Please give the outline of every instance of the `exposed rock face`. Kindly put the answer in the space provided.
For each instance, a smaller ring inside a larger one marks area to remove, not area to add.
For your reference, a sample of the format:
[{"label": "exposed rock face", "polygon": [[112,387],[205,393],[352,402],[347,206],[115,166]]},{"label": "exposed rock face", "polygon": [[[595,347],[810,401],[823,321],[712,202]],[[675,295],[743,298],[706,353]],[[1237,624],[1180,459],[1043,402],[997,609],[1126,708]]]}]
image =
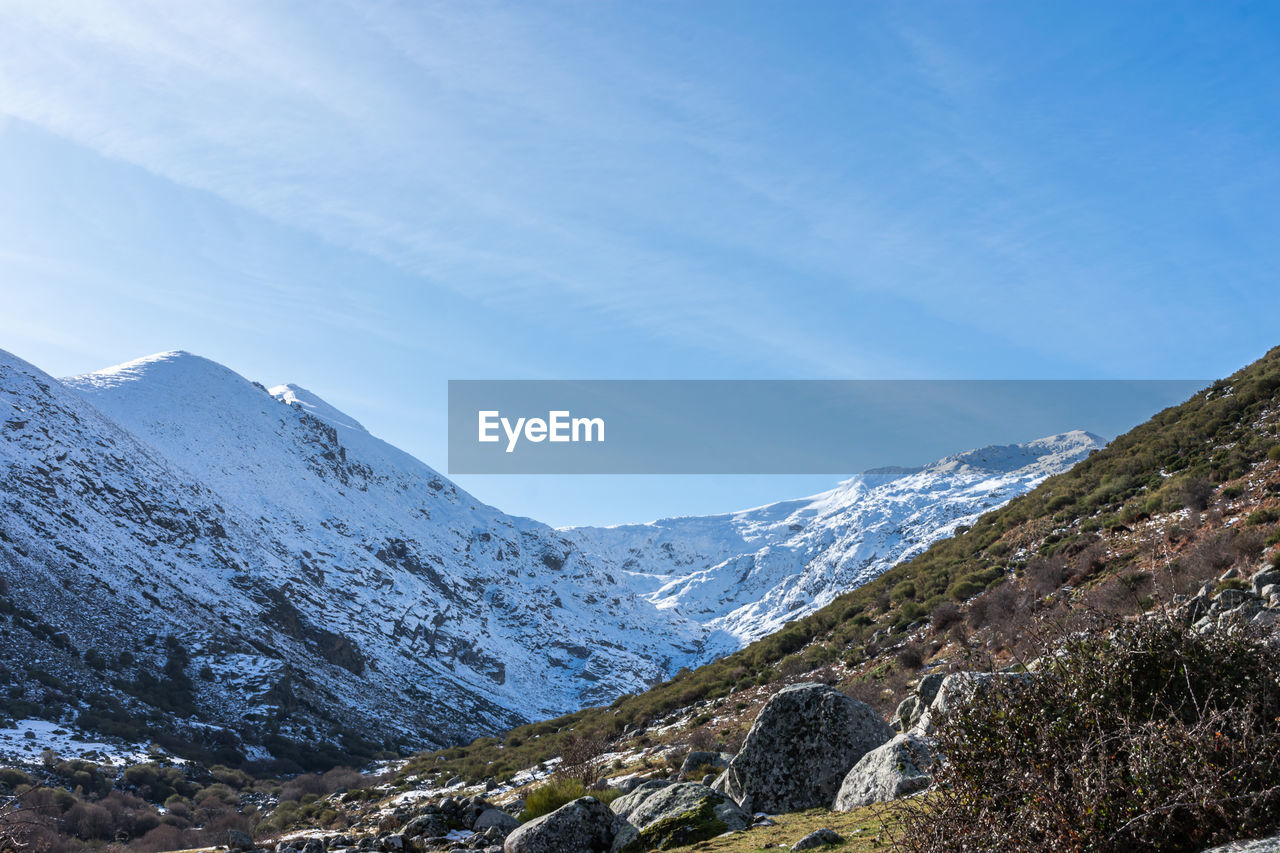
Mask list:
[{"label": "exposed rock face", "polygon": [[894,729],[900,732],[908,731],[915,726],[936,697],[938,690],[946,676],[946,673],[932,673],[922,678],[913,694],[903,699],[896,710],[891,722]]},{"label": "exposed rock face", "polygon": [[694,783],[682,783],[648,789],[643,799],[633,808],[628,808],[629,821],[637,830],[625,845],[614,849],[628,853],[685,845],[712,838],[729,831],[744,829],[751,825],[751,816],[724,796],[703,785]]},{"label": "exposed rock face", "polygon": [[553,812],[526,823],[506,837],[503,853],[608,853],[614,846],[615,838],[627,823],[615,814],[609,807],[592,797],[583,797],[565,805]]},{"label": "exposed rock face", "polygon": [[899,734],[887,743],[867,753],[849,772],[842,784],[832,807],[836,811],[849,811],[869,804],[889,801],[927,788],[932,781],[931,770],[935,758],[932,744],[924,738],[911,734]]},{"label": "exposed rock face", "polygon": [[831,687],[818,684],[800,684],[783,688],[765,704],[740,749],[720,781],[726,794],[746,810],[778,813],[830,805],[849,769],[868,752],[889,740],[894,732],[873,709]]},{"label": "exposed rock face", "polygon": [[928,707],[920,716],[912,732],[919,735],[932,736],[936,729],[937,720],[943,715],[980,695],[997,681],[1006,679],[1021,680],[1029,677],[1023,673],[960,672],[948,674],[937,688],[937,693]]}]

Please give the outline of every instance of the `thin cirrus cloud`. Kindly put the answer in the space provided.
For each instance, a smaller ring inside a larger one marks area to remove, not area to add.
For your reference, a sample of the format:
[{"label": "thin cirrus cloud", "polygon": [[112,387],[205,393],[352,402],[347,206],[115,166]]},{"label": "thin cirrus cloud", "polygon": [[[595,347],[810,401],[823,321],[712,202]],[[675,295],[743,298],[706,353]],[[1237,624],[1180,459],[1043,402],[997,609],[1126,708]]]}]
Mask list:
[{"label": "thin cirrus cloud", "polygon": [[[1275,186],[1273,101],[1265,89],[1240,84],[1267,70],[1265,26],[1200,4],[1168,17],[1098,3],[1079,16],[1072,5],[808,4],[802,12],[767,3],[636,4],[143,2],[12,0],[0,35],[0,111],[91,150],[397,268],[396,286],[467,299],[476,318],[499,315],[558,328],[628,327],[647,354],[675,342],[686,365],[699,350],[733,371],[796,375],[945,375],[954,369],[1000,375],[1016,369],[1132,375],[1165,369],[1159,330],[1195,322],[1219,343],[1220,365],[1178,364],[1178,373],[1208,374],[1256,354],[1265,335],[1259,320],[1242,336],[1233,306],[1197,299],[1197,281],[1214,280],[1256,295],[1276,253],[1266,241],[1276,218],[1257,200]],[[364,325],[394,335],[386,316],[365,318]],[[344,301],[335,301],[323,317],[342,319]],[[981,351],[955,369],[958,349]]]},{"label": "thin cirrus cloud", "polygon": [[[799,328],[787,329],[784,294],[769,291],[631,235],[691,226],[694,236],[727,253],[743,238],[680,209],[683,199],[663,195],[684,182],[681,161],[715,158],[742,143],[726,133],[730,110],[691,86],[649,70],[632,74],[619,59],[601,81],[591,81],[591,51],[577,51],[572,66],[537,46],[541,35],[508,9],[449,6],[410,16],[402,7],[363,4],[296,7],[260,4],[202,5],[120,2],[64,6],[36,3],[15,7],[0,54],[0,109],[97,151],[409,270],[435,285],[458,288],[481,303],[514,303],[538,313],[562,300],[609,319],[644,326],[654,335],[734,348],[747,341],[800,365],[857,364],[860,356],[846,341],[815,342]],[[711,182],[694,180],[685,188],[690,197],[719,192],[758,203],[761,195],[726,172]],[[642,87],[626,101],[601,91],[620,76]],[[692,114],[718,116],[711,131],[693,123]]]}]

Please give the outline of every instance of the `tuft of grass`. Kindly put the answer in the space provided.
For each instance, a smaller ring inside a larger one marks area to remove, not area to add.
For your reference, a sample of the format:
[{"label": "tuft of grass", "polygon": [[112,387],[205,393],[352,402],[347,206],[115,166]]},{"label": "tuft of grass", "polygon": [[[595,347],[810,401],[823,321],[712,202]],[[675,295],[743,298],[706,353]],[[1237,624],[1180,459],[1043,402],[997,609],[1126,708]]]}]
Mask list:
[{"label": "tuft of grass", "polygon": [[525,810],[518,816],[522,823],[550,813],[575,800],[588,795],[607,804],[622,794],[618,789],[611,788],[603,790],[588,791],[580,779],[553,777],[550,781],[534,789],[525,796]]}]

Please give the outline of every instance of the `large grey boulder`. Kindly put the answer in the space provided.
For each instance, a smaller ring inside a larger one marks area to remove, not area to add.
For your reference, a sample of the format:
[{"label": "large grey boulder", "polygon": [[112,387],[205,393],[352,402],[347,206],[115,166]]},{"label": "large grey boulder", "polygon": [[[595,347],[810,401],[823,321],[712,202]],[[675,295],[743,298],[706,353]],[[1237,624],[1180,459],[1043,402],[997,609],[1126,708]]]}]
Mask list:
[{"label": "large grey boulder", "polygon": [[784,687],[765,704],[746,737],[742,747],[716,785],[745,810],[779,813],[830,805],[848,770],[866,753],[889,740],[895,732],[872,708],[826,685],[808,683]]},{"label": "large grey boulder", "polygon": [[608,853],[613,847],[615,838],[626,825],[609,807],[592,797],[583,797],[568,803],[555,811],[524,824],[507,836],[503,847],[504,853]]},{"label": "large grey boulder", "polygon": [[751,825],[752,817],[723,795],[703,785],[689,782],[652,790],[639,806],[630,811],[628,820],[637,830],[625,845],[614,847],[618,853],[663,849],[690,844],[716,837],[726,832],[745,829]]},{"label": "large grey boulder", "polygon": [[609,806],[613,812],[624,819],[630,820],[632,812],[642,804],[644,800],[661,790],[674,784],[668,779],[651,779],[641,783],[630,792],[614,800]]},{"label": "large grey boulder", "polygon": [[864,755],[845,777],[832,806],[833,811],[848,811],[875,803],[890,801],[926,789],[932,782],[931,770],[934,762],[934,751],[928,739],[912,734],[900,734],[888,742]]}]

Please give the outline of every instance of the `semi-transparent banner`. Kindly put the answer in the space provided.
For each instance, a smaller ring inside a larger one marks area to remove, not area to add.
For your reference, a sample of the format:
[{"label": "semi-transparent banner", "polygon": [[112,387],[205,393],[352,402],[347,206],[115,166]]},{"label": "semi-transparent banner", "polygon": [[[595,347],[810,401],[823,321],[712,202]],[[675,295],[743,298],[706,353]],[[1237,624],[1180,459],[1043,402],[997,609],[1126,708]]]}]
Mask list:
[{"label": "semi-transparent banner", "polygon": [[887,465],[917,466],[956,452],[991,445],[1020,443],[1073,430],[1084,430],[1108,439],[1189,398],[1210,383],[1200,380],[454,380],[449,383],[449,474],[844,474]]}]

